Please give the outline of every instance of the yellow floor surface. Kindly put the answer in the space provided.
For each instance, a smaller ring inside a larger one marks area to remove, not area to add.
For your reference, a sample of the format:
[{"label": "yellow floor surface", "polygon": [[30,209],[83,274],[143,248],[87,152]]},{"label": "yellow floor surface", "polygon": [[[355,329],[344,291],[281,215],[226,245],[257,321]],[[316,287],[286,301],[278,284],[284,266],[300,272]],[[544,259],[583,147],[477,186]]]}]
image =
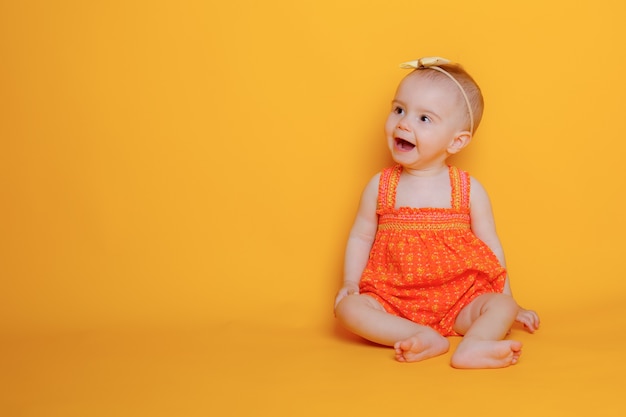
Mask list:
[{"label": "yellow floor surface", "polygon": [[[1,340],[0,415],[4,417],[47,416],[335,416],[430,415],[531,416],[626,416],[624,400],[626,306],[618,300],[572,311],[548,311],[543,313],[543,328],[533,336],[515,328],[512,335],[525,343],[522,359],[516,366],[500,370],[455,370],[448,366],[449,354],[419,364],[405,364],[394,362],[391,350],[362,342],[328,323],[325,327],[296,328],[277,325],[256,326],[233,322],[226,322],[189,329],[117,329],[49,334],[4,335]],[[459,338],[452,338],[452,347],[457,346]]]},{"label": "yellow floor surface", "polygon": [[[626,4],[623,0],[527,1],[247,0],[0,0],[0,417],[284,417],[561,416],[626,417],[626,282],[623,271],[626,140],[621,140],[626,92]],[[449,367],[450,353],[419,364],[395,363],[391,349],[370,345],[335,328],[330,306],[343,277],[343,255],[361,191],[369,178],[391,163],[383,129],[397,84],[408,73],[397,64],[431,54],[462,63],[478,81],[486,99],[485,116],[471,146],[450,161],[482,181],[491,196],[514,293],[521,304],[540,313],[543,328],[533,336],[515,328],[511,336],[524,341],[523,357],[514,368],[463,372]]]}]

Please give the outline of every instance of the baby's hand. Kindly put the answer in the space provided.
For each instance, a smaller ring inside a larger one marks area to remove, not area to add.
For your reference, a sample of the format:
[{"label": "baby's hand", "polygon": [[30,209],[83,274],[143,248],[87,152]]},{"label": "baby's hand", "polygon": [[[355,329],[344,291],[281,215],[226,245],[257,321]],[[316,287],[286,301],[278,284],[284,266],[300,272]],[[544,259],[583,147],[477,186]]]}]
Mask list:
[{"label": "baby's hand", "polygon": [[335,301],[334,305],[335,309],[336,307],[342,299],[349,295],[354,294],[358,294],[359,292],[359,285],[355,283],[344,283],[344,285],[339,291],[337,295]]},{"label": "baby's hand", "polygon": [[531,333],[534,333],[538,329],[540,324],[540,320],[538,315],[535,311],[529,310],[519,307],[518,313],[515,321],[522,323],[527,330]]}]

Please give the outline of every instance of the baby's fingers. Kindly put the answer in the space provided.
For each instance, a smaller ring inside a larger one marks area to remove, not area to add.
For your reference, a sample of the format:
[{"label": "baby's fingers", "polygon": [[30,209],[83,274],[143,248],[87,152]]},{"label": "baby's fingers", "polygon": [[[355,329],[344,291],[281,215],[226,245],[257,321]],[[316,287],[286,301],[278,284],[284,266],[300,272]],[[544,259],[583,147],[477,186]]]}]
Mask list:
[{"label": "baby's fingers", "polygon": [[518,321],[523,324],[523,325],[530,333],[534,333],[537,329],[537,328],[533,322],[525,319],[522,319]]},{"label": "baby's fingers", "polygon": [[335,310],[337,306],[342,299],[347,296],[347,292],[342,290],[337,295],[335,299],[334,306]]},{"label": "baby's fingers", "polygon": [[532,334],[539,328],[540,323],[539,318],[536,312],[528,310],[522,310],[518,315],[517,320],[523,324]]}]

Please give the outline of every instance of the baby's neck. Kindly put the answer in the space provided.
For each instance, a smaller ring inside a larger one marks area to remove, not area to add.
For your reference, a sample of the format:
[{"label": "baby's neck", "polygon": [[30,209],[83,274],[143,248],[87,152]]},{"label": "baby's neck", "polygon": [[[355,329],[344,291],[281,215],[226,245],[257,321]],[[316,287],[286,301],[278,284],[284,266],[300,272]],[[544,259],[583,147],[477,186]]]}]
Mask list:
[{"label": "baby's neck", "polygon": [[396,208],[400,207],[423,208],[451,208],[451,189],[449,167],[446,166],[445,169],[431,170],[417,170],[417,176],[415,171],[403,171],[398,182],[396,190]]},{"label": "baby's neck", "polygon": [[424,178],[434,177],[442,175],[447,175],[449,169],[448,165],[445,164],[440,166],[434,167],[415,169],[409,167],[403,166],[403,172],[408,175],[415,177],[419,177]]}]

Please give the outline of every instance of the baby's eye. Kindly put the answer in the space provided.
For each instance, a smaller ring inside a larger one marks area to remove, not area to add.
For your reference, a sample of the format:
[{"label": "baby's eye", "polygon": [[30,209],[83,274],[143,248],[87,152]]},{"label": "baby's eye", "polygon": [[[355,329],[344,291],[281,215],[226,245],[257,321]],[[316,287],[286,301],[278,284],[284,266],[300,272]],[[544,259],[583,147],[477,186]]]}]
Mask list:
[{"label": "baby's eye", "polygon": [[428,116],[424,115],[421,115],[419,118],[420,121],[423,122],[430,123],[431,121],[431,120]]},{"label": "baby's eye", "polygon": [[404,109],[400,107],[397,106],[393,108],[393,113],[400,115],[404,114]]}]

